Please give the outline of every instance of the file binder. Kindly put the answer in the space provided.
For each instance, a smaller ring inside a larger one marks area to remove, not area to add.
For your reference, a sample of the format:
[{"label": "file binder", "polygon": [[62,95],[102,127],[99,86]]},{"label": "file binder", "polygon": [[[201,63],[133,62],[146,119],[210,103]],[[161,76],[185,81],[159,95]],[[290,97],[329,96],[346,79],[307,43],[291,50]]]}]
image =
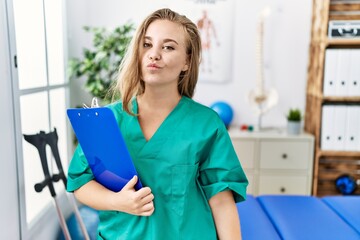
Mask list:
[{"label": "file binder", "polygon": [[335,141],[334,122],[335,114],[335,107],[331,105],[325,105],[322,107],[321,134],[321,149],[324,150],[332,150],[334,149]]},{"label": "file binder", "polygon": [[360,108],[359,106],[349,105],[351,106],[347,106],[346,120],[346,124],[345,145],[345,150],[348,151],[359,151],[360,149],[358,148],[359,144],[360,126],[359,124],[360,120]]},{"label": "file binder", "polygon": [[345,148],[345,140],[346,122],[347,106],[343,105],[337,105],[333,106],[335,109],[334,114],[334,126],[333,124],[334,132],[334,137],[335,137],[334,141],[333,150],[339,151],[343,151]]},{"label": "file binder", "polygon": [[350,61],[349,80],[347,96],[360,96],[360,50],[358,49],[353,49],[351,50]]},{"label": "file binder", "polygon": [[[97,108],[71,109],[67,109],[67,114],[80,145],[83,151],[96,180],[105,187],[116,192],[120,191],[133,176],[138,175],[122,135],[119,128],[112,110],[106,107],[95,107]],[[142,185],[139,179],[135,187],[136,190],[140,189]]]},{"label": "file binder", "polygon": [[337,74],[339,49],[327,49],[325,52],[325,64],[323,90],[324,96],[331,96],[335,95],[336,91],[335,87]]},{"label": "file binder", "polygon": [[346,96],[348,93],[349,76],[350,64],[350,56],[351,50],[345,49],[338,49],[336,72],[335,89],[334,97],[335,96]]}]

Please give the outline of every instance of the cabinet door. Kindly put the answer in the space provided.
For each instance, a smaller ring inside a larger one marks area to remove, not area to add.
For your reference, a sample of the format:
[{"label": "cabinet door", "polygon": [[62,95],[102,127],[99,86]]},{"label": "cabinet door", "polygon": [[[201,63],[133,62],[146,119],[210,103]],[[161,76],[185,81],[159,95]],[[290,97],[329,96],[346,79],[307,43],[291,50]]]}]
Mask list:
[{"label": "cabinet door", "polygon": [[233,138],[232,140],[234,148],[236,152],[241,164],[243,168],[247,168],[250,169],[254,168],[255,154],[255,141],[251,140],[246,140]]},{"label": "cabinet door", "polygon": [[295,194],[308,195],[311,193],[310,192],[307,188],[307,178],[306,176],[302,176],[284,175],[283,176],[277,175],[261,175],[259,181],[259,195],[262,194]]},{"label": "cabinet door", "polygon": [[304,141],[295,141],[291,142],[285,141],[261,141],[260,146],[260,169],[282,169],[305,170],[309,168],[309,156],[310,146],[308,142]]}]

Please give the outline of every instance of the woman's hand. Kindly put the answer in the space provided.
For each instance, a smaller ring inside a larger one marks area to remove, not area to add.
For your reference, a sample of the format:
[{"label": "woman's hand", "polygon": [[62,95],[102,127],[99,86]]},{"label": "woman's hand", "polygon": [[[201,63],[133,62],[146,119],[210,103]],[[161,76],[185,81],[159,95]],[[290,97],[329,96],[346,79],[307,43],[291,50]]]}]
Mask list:
[{"label": "woman's hand", "polygon": [[154,196],[151,192],[151,189],[148,187],[144,187],[136,191],[134,188],[138,180],[138,176],[134,176],[123,188],[120,192],[114,192],[106,188],[94,180],[92,180],[87,183],[80,188],[74,191],[74,193],[77,199],[84,204],[98,210],[108,210],[125,212],[131,214],[141,216],[150,216],[154,211],[154,206],[153,202]]},{"label": "woman's hand", "polygon": [[115,198],[113,200],[113,204],[114,208],[120,211],[135,215],[144,216],[151,216],[154,211],[154,206],[153,202],[154,196],[151,192],[151,189],[148,187],[144,187],[135,192],[135,186],[138,180],[138,176],[134,176],[122,189],[121,191],[117,193]]}]

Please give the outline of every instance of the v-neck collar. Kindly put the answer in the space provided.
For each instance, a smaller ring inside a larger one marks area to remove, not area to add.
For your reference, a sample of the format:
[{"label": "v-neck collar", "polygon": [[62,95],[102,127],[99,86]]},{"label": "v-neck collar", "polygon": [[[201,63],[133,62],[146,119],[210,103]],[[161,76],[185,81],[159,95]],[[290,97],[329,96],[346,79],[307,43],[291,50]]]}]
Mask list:
[{"label": "v-neck collar", "polygon": [[[161,129],[166,127],[167,125],[171,125],[171,120],[172,116],[176,114],[177,110],[178,112],[179,110],[183,104],[184,100],[183,102],[184,97],[182,96],[177,104],[172,110],[166,117],[153,134],[150,139],[146,140],[145,136],[142,130],[138,117],[136,117],[137,123],[137,127],[141,132],[141,134],[143,138],[147,143],[151,141],[159,135],[161,134]],[[133,100],[134,112],[134,113],[138,114],[138,104],[136,96]]]},{"label": "v-neck collar", "polygon": [[[136,141],[137,150],[134,149],[138,156],[141,155],[143,156],[144,154],[148,157],[152,158],[156,156],[165,142],[169,139],[176,129],[181,120],[186,116],[187,110],[183,110],[187,97],[182,96],[182,97],[178,103],[174,108],[168,115],[161,124],[150,139],[146,140],[142,130],[137,116],[132,117],[133,124],[131,125],[135,128],[131,131],[133,135],[134,134],[131,138]],[[133,110],[135,114],[138,114],[138,105],[137,100],[135,97],[132,101]]]}]

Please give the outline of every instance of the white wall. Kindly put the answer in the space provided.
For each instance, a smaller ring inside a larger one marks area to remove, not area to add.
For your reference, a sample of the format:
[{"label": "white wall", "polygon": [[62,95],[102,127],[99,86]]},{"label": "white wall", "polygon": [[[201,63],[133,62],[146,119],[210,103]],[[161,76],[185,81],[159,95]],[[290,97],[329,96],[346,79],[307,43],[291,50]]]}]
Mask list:
[{"label": "white wall", "polygon": [[0,88],[0,110],[1,114],[0,127],[0,131],[1,135],[0,140],[1,165],[0,170],[0,187],[1,191],[0,212],[0,231],[2,239],[20,239],[19,215],[18,200],[17,176],[16,163],[15,138],[15,134],[13,114],[13,109],[11,79],[9,44],[8,33],[7,18],[5,0],[1,0],[0,4],[0,77],[1,86]]},{"label": "white wall", "polygon": [[[269,6],[272,11],[265,24],[265,83],[266,87],[275,87],[279,95],[279,104],[263,117],[263,126],[286,126],[285,114],[290,107],[297,107],[304,111],[307,74],[308,51],[310,36],[311,12],[311,0],[275,0],[271,1],[263,0],[253,1],[235,0],[235,16],[233,48],[233,68],[231,81],[222,84],[199,82],[194,99],[208,106],[216,100],[225,100],[231,104],[235,112],[233,125],[250,124],[256,124],[257,118],[246,99],[250,90],[255,88],[256,70],[255,52],[257,16],[264,7]],[[148,0],[134,0],[125,2],[116,0],[77,0],[67,2],[69,49],[69,57],[80,56],[83,47],[90,47],[91,37],[82,30],[82,26],[103,26],[111,28],[124,23],[130,19],[137,24],[150,12],[160,7],[169,7],[180,12],[178,0],[152,0],[150,5]],[[81,93],[83,84],[78,82],[72,88],[73,103],[81,103],[90,99],[88,94]]]}]

